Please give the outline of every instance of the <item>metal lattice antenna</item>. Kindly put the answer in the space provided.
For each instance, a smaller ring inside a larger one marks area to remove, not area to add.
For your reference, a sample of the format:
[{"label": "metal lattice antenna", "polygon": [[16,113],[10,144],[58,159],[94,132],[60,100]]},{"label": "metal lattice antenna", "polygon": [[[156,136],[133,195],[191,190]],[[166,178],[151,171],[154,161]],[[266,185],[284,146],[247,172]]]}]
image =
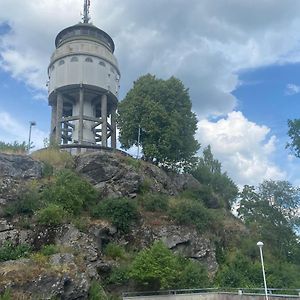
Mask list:
[{"label": "metal lattice antenna", "polygon": [[83,23],[89,23],[90,18],[89,14],[90,10],[90,0],[84,0],[84,8],[83,19]]}]

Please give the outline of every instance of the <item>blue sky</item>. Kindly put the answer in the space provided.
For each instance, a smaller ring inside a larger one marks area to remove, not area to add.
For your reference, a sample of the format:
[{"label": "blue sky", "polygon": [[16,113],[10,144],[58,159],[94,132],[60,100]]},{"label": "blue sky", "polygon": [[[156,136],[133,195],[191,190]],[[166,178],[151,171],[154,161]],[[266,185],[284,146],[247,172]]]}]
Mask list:
[{"label": "blue sky", "polygon": [[[263,179],[288,180],[300,186],[300,160],[293,157],[285,147],[287,140],[287,119],[300,118],[300,0],[277,1],[259,0],[188,0],[173,0],[172,5],[166,0],[143,1],[139,0],[92,0],[91,12],[92,22],[112,36],[116,45],[116,52],[121,72],[121,100],[136,78],[149,72],[165,79],[174,75],[182,80],[189,89],[193,107],[199,119],[196,137],[203,146],[210,144],[215,155],[229,174],[239,185],[260,183]],[[37,124],[33,131],[33,141],[37,148],[43,146],[43,139],[49,135],[50,110],[47,104],[47,91],[45,85],[47,78],[47,66],[54,47],[55,36],[61,29],[79,22],[83,0],[36,0],[26,1],[0,1],[0,141],[27,140],[29,121],[34,120]]]}]

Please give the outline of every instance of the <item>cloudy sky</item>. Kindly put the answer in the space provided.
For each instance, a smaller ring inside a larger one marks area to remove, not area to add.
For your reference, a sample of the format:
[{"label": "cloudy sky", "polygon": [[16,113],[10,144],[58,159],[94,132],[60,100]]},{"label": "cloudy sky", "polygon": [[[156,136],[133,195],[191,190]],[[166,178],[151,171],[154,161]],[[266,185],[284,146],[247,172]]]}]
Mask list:
[{"label": "cloudy sky", "polygon": [[[222,163],[224,168],[238,184],[256,184],[267,178],[289,180],[295,184],[300,184],[300,160],[293,157],[285,147],[287,140],[287,119],[300,118],[300,0],[149,0],[91,0],[91,15],[93,23],[111,35],[116,45],[116,53],[122,74],[120,100],[124,97],[135,79],[149,72],[161,78],[167,78],[173,75],[181,79],[189,89],[194,109],[199,119],[197,137],[202,146],[211,144],[213,152]],[[33,132],[33,141],[37,147],[43,147],[43,138],[48,136],[50,121],[50,110],[47,104],[47,92],[45,84],[47,80],[47,66],[54,47],[55,36],[62,29],[79,22],[83,0],[0,0],[0,139],[7,142],[27,140],[29,121],[34,120],[38,123]]]}]

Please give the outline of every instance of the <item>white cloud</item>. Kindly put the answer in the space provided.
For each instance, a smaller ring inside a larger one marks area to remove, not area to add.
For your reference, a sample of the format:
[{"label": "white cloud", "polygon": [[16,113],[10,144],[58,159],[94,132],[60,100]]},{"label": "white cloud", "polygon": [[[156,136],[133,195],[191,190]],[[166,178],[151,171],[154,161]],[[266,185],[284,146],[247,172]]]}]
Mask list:
[{"label": "white cloud", "polygon": [[256,185],[266,179],[284,179],[286,174],[272,163],[270,156],[276,149],[276,136],[269,136],[270,129],[265,126],[260,126],[246,119],[241,112],[235,111],[230,113],[226,117],[214,122],[203,120],[198,123],[198,130],[197,135],[198,139],[202,145],[202,149],[206,145],[210,144],[214,155],[222,162],[223,167],[228,173],[239,185],[250,184]]},{"label": "white cloud", "polygon": [[[232,111],[237,105],[237,100],[231,93],[240,83],[237,73],[247,68],[254,68],[276,63],[282,63],[300,61],[300,33],[298,29],[300,25],[300,2],[296,0],[277,1],[263,0],[222,0],[218,1],[204,0],[190,0],[188,6],[184,0],[173,0],[171,6],[168,0],[155,0],[148,2],[137,0],[125,0],[121,2],[116,0],[92,1],[91,13],[94,24],[105,30],[114,38],[116,45],[116,55],[119,60],[122,74],[121,95],[125,94],[136,78],[145,73],[151,72],[165,78],[172,75],[179,77],[189,87],[194,109],[199,116],[221,115]],[[54,43],[55,35],[63,28],[77,23],[80,19],[79,13],[82,8],[82,0],[37,0],[27,1],[12,0],[0,2],[0,22],[6,22],[11,27],[11,31],[3,36],[0,43],[1,67],[10,73],[14,77],[37,89],[44,89],[47,78],[46,70]]]},{"label": "white cloud", "polygon": [[[0,111],[0,141],[12,142],[17,141],[21,143],[22,141],[28,142],[29,132],[29,124],[22,124],[12,117],[9,113],[4,111]],[[37,127],[33,127],[32,130],[31,140],[35,148],[33,149],[38,149],[44,147],[43,140],[48,137],[48,133],[41,130]]]},{"label": "white cloud", "polygon": [[292,95],[300,93],[300,86],[293,84],[287,84],[286,89],[286,95]]}]

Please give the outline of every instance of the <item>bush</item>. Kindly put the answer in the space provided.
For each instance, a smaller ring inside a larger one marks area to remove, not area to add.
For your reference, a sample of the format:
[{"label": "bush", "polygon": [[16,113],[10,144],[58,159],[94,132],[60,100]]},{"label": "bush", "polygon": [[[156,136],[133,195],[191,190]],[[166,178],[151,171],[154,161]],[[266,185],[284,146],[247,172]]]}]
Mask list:
[{"label": "bush", "polygon": [[113,243],[108,243],[104,250],[104,254],[109,257],[113,259],[119,258],[123,258],[125,255],[125,251],[123,247],[117,244]]},{"label": "bush", "polygon": [[45,165],[44,166],[44,174],[45,176],[49,176],[53,170],[72,169],[74,166],[74,162],[73,158],[71,154],[65,151],[59,151],[61,150],[54,148],[56,147],[50,147],[50,148],[39,150],[31,154],[32,158],[36,160],[42,161]]},{"label": "bush", "polygon": [[66,214],[65,210],[61,206],[54,204],[51,203],[46,207],[37,211],[37,222],[42,225],[52,226],[56,226],[60,225],[64,223],[67,215]]},{"label": "bush", "polygon": [[146,211],[150,211],[155,212],[153,211],[158,211],[162,212],[167,211],[168,205],[168,198],[166,195],[160,194],[152,194],[148,193],[148,194],[141,196],[140,200],[143,206]]},{"label": "bush", "polygon": [[92,213],[94,217],[99,218],[104,218],[110,220],[114,226],[116,226],[120,231],[125,233],[128,232],[132,224],[138,219],[138,215],[137,206],[134,200],[125,198],[120,198],[116,199],[108,199],[104,200],[95,206]]},{"label": "bush", "polygon": [[73,214],[78,215],[82,210],[87,208],[95,204],[98,197],[98,193],[97,192],[90,183],[80,177],[76,174],[69,170],[64,170],[56,174],[54,181],[47,189],[45,189],[42,195],[45,200],[51,203],[55,203],[61,206],[69,212]]},{"label": "bush", "polygon": [[128,266],[121,266],[119,267],[113,268],[108,279],[106,280],[107,284],[114,284],[121,285],[127,283],[129,279],[130,278],[129,273],[130,270]]},{"label": "bush", "polygon": [[210,213],[208,209],[204,207],[202,203],[187,199],[175,199],[171,204],[168,211],[170,217],[174,219],[177,223],[181,224],[190,225],[196,225],[197,230],[201,231],[209,227],[211,220]]},{"label": "bush", "polygon": [[105,292],[102,287],[96,280],[92,281],[90,288],[89,287],[88,298],[90,300],[108,300],[108,298]]},{"label": "bush", "polygon": [[8,289],[6,289],[2,295],[0,293],[0,300],[12,300],[11,291]]},{"label": "bush", "polygon": [[10,260],[14,260],[18,259],[22,257],[26,257],[30,254],[31,250],[31,247],[25,244],[21,244],[16,246],[11,243],[12,242],[6,241],[0,249],[0,262]]},{"label": "bush", "polygon": [[59,252],[59,250],[57,246],[53,244],[48,244],[50,245],[44,245],[40,251],[41,254],[45,256],[49,256],[55,254]]},{"label": "bush", "polygon": [[34,211],[41,207],[42,204],[37,186],[32,185],[26,187],[25,190],[22,190],[17,200],[14,202],[10,204],[5,208],[4,212],[6,216],[13,216],[17,214],[24,214],[31,215],[35,212]]}]

